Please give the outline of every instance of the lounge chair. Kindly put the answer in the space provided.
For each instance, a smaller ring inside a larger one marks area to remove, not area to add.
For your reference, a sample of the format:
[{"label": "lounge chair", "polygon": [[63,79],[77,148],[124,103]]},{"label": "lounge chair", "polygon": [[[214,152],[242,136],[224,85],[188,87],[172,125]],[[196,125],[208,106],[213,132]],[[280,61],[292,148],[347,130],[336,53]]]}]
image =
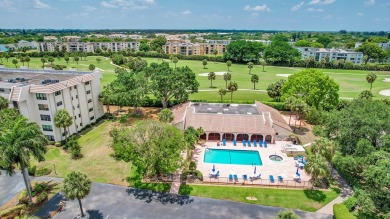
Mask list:
[{"label": "lounge chair", "polygon": [[231,174],[229,174],[229,181],[232,181],[233,179],[233,175]]},{"label": "lounge chair", "polygon": [[242,142],[244,147],[246,147],[246,141],[244,139]]},{"label": "lounge chair", "polygon": [[264,147],[267,148],[267,143],[264,139]]},{"label": "lounge chair", "polygon": [[238,181],[238,177],[237,174],[234,174],[233,177],[234,177],[234,181]]},{"label": "lounge chair", "polygon": [[247,144],[248,142],[248,147],[251,147],[251,143],[249,139],[248,141]]},{"label": "lounge chair", "polygon": [[273,183],[275,182],[273,175],[269,175],[270,182]]},{"label": "lounge chair", "polygon": [[261,173],[259,173],[259,174],[253,177],[249,177],[251,181],[258,179],[262,178],[261,177]]},{"label": "lounge chair", "polygon": [[223,146],[226,146],[226,139],[223,139]]},{"label": "lounge chair", "polygon": [[259,147],[262,147],[262,141],[260,139],[259,143]]},{"label": "lounge chair", "polygon": [[278,180],[281,181],[283,181],[283,177],[282,176],[278,176]]},{"label": "lounge chair", "polygon": [[209,177],[213,177],[217,178],[219,175],[219,171],[218,171],[214,174],[210,173],[209,176]]},{"label": "lounge chair", "polygon": [[248,179],[247,175],[245,174],[242,176],[244,181],[247,181]]},{"label": "lounge chair", "polygon": [[237,143],[235,138],[233,141],[233,145],[236,146]]},{"label": "lounge chair", "polygon": [[256,146],[257,148],[257,143],[255,139],[253,142],[255,148]]}]

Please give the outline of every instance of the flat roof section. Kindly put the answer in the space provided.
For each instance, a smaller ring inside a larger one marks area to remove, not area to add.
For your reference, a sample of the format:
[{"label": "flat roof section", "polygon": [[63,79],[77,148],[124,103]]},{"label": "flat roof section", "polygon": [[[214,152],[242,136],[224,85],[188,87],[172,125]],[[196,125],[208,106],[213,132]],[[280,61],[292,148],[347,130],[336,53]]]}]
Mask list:
[{"label": "flat roof section", "polygon": [[261,115],[256,105],[242,104],[228,104],[200,103],[191,103],[191,107],[195,107],[195,113],[202,114],[233,114],[240,115]]}]

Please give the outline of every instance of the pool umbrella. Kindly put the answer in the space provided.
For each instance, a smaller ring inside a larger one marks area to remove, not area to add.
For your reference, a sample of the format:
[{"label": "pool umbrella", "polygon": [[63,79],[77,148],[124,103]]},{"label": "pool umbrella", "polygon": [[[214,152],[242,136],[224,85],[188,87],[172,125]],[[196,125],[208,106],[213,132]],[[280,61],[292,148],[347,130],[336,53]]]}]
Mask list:
[{"label": "pool umbrella", "polygon": [[216,171],[215,170],[215,165],[213,165],[212,172]]},{"label": "pool umbrella", "polygon": [[256,174],[256,165],[254,169],[254,174]]},{"label": "pool umbrella", "polygon": [[297,168],[296,175],[300,174],[299,173],[299,168]]}]

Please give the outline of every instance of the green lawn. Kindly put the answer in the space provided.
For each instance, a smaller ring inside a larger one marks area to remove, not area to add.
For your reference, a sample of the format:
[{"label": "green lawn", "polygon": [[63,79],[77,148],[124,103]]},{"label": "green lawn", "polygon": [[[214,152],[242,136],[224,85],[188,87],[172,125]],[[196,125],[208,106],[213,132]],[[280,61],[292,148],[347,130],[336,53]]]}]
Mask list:
[{"label": "green lawn", "polygon": [[[252,74],[258,74],[260,78],[259,83],[256,84],[256,91],[253,90],[253,85],[250,81],[250,77],[249,70],[246,65],[240,64],[234,64],[229,68],[232,75],[232,80],[238,83],[239,90],[233,94],[233,100],[246,101],[255,101],[253,100],[267,101],[271,100],[265,91],[269,84],[281,79],[287,79],[283,77],[277,76],[275,74],[293,74],[305,68],[291,68],[271,66],[265,66],[265,72],[262,71],[262,66],[256,65],[252,70]],[[221,99],[217,92],[221,88],[225,88],[225,82],[222,75],[218,75],[213,83],[213,88],[210,88],[210,82],[206,76],[200,76],[201,73],[216,72],[227,72],[227,67],[225,63],[216,63],[211,59],[205,69],[203,68],[202,61],[183,60],[179,60],[176,66],[189,66],[196,74],[200,84],[199,93],[191,95],[190,99],[200,99],[212,101]],[[340,85],[340,89],[339,93],[341,98],[356,98],[364,90],[370,87],[365,78],[366,74],[370,71],[354,70],[324,69],[316,69],[326,73]],[[89,64],[93,64],[102,70],[103,78],[101,82],[103,86],[115,79],[114,66],[110,64],[110,60],[103,57],[99,64],[96,60],[97,56],[89,56],[86,61],[79,61],[79,64],[73,61],[69,61],[68,67],[74,67],[80,70],[88,70]],[[383,82],[384,78],[390,78],[390,72],[375,72],[378,76],[376,81],[373,85],[372,91],[375,98],[390,98],[379,95],[380,90],[389,89],[390,83]],[[31,58],[30,68],[41,68],[42,64],[39,58]],[[3,61],[6,67],[15,67],[12,63],[10,58],[8,62],[4,58]],[[153,58],[143,58],[149,62],[161,62],[161,59]],[[55,64],[67,65],[62,57],[60,60],[55,59]],[[223,100],[227,101],[230,100],[230,95],[226,95]],[[173,67],[175,66],[169,60],[165,60]],[[23,64],[19,62],[18,67]]]},{"label": "green lawn", "polygon": [[70,171],[82,171],[90,177],[92,181],[106,183],[121,185],[128,185],[125,178],[129,176],[131,169],[131,164],[122,161],[118,161],[111,157],[112,149],[110,145],[109,131],[111,130],[112,121],[105,121],[84,134],[78,140],[82,148],[83,158],[76,160],[71,159],[70,154],[66,152],[61,148],[52,146],[48,146],[48,151],[45,156],[46,160],[40,163],[35,162],[38,167],[43,166],[53,168],[53,164],[55,164],[56,174],[53,170],[50,176],[65,177]]},{"label": "green lawn", "polygon": [[[192,185],[188,186],[180,186],[179,194],[212,198],[254,204],[279,207],[297,209],[314,212],[334,199],[339,195],[336,191],[303,190],[283,189],[260,188],[242,187],[212,186],[207,186]],[[246,199],[248,196],[258,198],[254,202]]]}]

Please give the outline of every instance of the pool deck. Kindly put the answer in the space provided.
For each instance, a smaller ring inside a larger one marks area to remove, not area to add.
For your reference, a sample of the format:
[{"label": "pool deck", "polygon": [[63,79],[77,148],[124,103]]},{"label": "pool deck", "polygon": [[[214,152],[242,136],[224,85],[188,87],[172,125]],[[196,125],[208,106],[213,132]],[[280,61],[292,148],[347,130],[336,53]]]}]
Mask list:
[{"label": "pool deck", "polygon": [[[198,145],[196,147],[193,159],[197,164],[197,169],[203,173],[204,177],[204,181],[210,181],[209,175],[211,172],[214,164],[216,170],[219,170],[220,178],[223,179],[227,178],[232,173],[237,173],[240,182],[243,180],[241,175],[246,174],[249,176],[253,175],[254,171],[254,166],[250,165],[222,164],[203,163],[205,150],[207,148],[239,150],[252,150],[259,151],[263,166],[256,166],[256,174],[261,173],[262,175],[261,180],[254,181],[255,183],[264,184],[269,183],[269,175],[273,175],[276,183],[278,180],[278,176],[283,176],[284,179],[288,184],[295,183],[294,178],[297,168],[295,165],[297,161],[283,153],[282,149],[284,145],[292,142],[282,141],[276,141],[276,144],[268,144],[268,148],[256,146],[244,147],[241,142],[236,144],[238,145],[233,147],[233,142],[227,142],[227,146],[217,146],[217,142],[206,142],[204,146]],[[310,181],[310,176],[305,171],[300,169],[299,172],[301,175],[301,181]],[[279,162],[271,161],[269,158],[270,155],[276,155],[274,154],[281,156],[284,160]]]}]

